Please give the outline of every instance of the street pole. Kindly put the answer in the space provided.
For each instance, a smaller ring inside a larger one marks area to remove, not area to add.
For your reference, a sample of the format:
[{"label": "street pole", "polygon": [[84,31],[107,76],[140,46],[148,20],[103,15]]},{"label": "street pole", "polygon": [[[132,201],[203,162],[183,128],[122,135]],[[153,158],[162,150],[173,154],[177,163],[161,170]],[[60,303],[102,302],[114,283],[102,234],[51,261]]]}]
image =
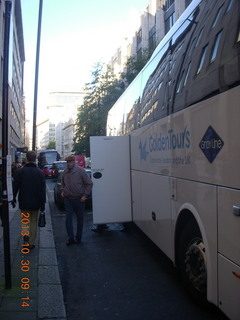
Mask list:
[{"label": "street pole", "polygon": [[3,72],[3,81],[2,104],[2,208],[3,228],[4,250],[5,277],[5,288],[10,290],[12,286],[11,277],[11,269],[10,246],[9,218],[8,196],[7,191],[7,166],[8,144],[8,119],[9,105],[8,93],[9,63],[9,47],[10,29],[11,17],[12,1],[5,1],[5,20],[4,43],[4,49]]},{"label": "street pole", "polygon": [[32,146],[32,150],[36,151],[36,126],[37,112],[37,108],[38,88],[38,81],[39,65],[40,45],[41,34],[41,30],[42,12],[43,0],[40,0],[39,5],[38,27],[37,43],[36,54],[35,73],[35,80],[34,95],[34,99],[33,118],[33,127]]}]

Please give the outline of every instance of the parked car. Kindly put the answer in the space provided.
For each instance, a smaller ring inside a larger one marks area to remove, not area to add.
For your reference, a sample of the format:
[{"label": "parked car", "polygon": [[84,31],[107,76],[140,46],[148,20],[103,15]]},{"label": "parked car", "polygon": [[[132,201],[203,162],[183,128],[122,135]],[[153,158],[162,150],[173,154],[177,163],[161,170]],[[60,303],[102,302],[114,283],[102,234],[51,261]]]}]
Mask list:
[{"label": "parked car", "polygon": [[67,162],[65,161],[55,161],[54,163],[53,161],[52,170],[52,178],[57,179],[60,173],[64,171],[64,170],[67,166]]},{"label": "parked car", "polygon": [[[60,173],[57,179],[56,183],[54,187],[54,199],[55,203],[60,210],[63,210],[64,208],[64,201],[62,196],[61,195],[61,181],[63,173]],[[85,205],[86,209],[91,209],[92,207],[92,194],[90,194],[90,195],[86,201]],[[90,178],[91,178],[91,170],[89,169],[85,169]]]},{"label": "parked car", "polygon": [[52,176],[52,165],[46,165],[42,168],[44,169],[42,170],[46,178],[51,178]]}]

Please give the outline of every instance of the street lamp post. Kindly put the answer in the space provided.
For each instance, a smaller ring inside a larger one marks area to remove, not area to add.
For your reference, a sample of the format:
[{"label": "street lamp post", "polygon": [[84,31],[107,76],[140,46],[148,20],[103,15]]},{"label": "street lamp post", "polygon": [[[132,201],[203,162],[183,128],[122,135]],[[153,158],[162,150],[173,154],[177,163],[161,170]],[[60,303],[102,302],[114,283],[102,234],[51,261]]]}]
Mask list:
[{"label": "street lamp post", "polygon": [[34,150],[35,152],[36,146],[36,127],[37,111],[37,107],[38,87],[38,81],[39,65],[40,45],[41,34],[41,30],[42,12],[43,0],[40,0],[39,5],[38,27],[37,43],[36,54],[35,74],[35,80],[34,95],[34,99],[33,118],[33,129],[32,146],[32,150]]}]

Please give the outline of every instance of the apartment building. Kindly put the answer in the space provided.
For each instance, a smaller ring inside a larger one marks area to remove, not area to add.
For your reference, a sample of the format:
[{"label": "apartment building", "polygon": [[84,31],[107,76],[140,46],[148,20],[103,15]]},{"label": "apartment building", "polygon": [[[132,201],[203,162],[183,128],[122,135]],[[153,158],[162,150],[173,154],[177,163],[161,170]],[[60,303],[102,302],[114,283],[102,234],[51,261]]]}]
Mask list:
[{"label": "apartment building", "polygon": [[128,34],[123,42],[121,47],[117,48],[116,52],[113,56],[108,64],[112,67],[117,77],[123,72],[126,71],[126,66],[127,59],[131,56],[135,56],[139,59],[141,59],[144,49],[153,51],[183,12],[192,0],[149,0],[148,7],[138,16],[138,26],[136,30],[132,31]]},{"label": "apartment building", "polygon": [[46,119],[42,122],[37,125],[37,148],[38,150],[46,148],[50,141],[55,141],[56,149],[62,158],[63,158],[72,153],[74,132],[75,121],[77,116],[78,107],[82,104],[83,100],[84,94],[83,92],[49,92],[49,98],[46,115]]},{"label": "apartment building", "polygon": [[0,1],[0,139],[2,142],[2,123],[7,120],[2,118],[3,71],[4,63],[4,48],[5,26],[6,17],[5,12],[7,5],[10,5],[9,9],[10,15],[10,25],[11,23],[10,32],[9,57],[8,97],[8,154],[12,156],[14,162],[17,155],[17,149],[26,146],[25,116],[25,103],[23,93],[23,85],[24,63],[25,59],[24,44],[22,17],[21,4],[20,0],[14,0],[12,1]]}]

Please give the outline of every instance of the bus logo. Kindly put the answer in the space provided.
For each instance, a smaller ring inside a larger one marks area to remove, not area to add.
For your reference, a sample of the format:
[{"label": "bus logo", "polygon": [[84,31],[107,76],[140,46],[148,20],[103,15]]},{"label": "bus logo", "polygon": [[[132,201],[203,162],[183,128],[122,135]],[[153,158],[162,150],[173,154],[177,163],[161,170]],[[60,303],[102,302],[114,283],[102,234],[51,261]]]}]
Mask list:
[{"label": "bus logo", "polygon": [[139,150],[140,148],[140,154],[141,160],[145,160],[146,162],[147,158],[147,157],[149,153],[150,152],[146,151],[147,141],[145,141],[145,142],[142,146],[142,142],[140,140]]},{"label": "bus logo", "polygon": [[199,144],[199,146],[203,153],[206,157],[211,164],[215,159],[222,148],[224,144],[224,143],[217,133],[216,132],[211,126],[209,126],[204,135],[202,139]]}]

